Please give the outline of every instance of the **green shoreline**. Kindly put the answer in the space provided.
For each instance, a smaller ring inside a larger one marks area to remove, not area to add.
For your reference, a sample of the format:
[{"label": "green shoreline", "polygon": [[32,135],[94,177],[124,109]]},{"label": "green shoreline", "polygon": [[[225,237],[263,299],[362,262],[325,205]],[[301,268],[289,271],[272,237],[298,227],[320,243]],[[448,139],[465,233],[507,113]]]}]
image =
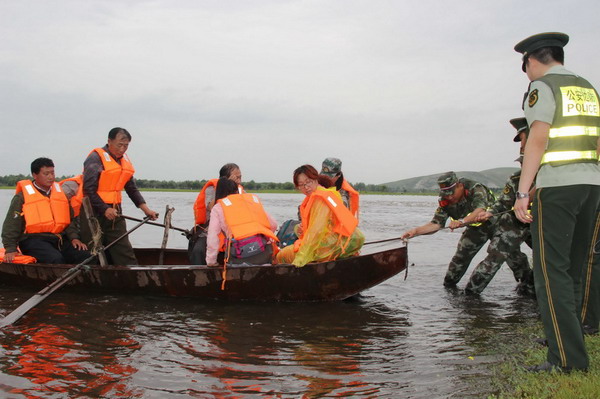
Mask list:
[{"label": "green shoreline", "polygon": [[[396,196],[409,195],[420,195],[435,196],[438,194],[435,192],[426,192],[422,193],[418,192],[412,193],[408,192],[404,193],[400,192],[377,192],[365,191],[360,193],[360,195],[392,195]],[[143,192],[193,192],[197,193],[197,190],[181,189],[163,189],[143,188],[138,189]],[[297,194],[301,192],[294,190],[251,190],[247,192],[261,194],[266,193],[289,194]],[[0,186],[0,189],[15,190],[15,187],[7,186]]]},{"label": "green shoreline", "polygon": [[499,364],[492,366],[493,373],[492,384],[497,390],[497,394],[488,395],[487,399],[515,399],[519,398],[538,399],[553,399],[596,398],[600,397],[600,335],[585,336],[586,345],[590,360],[590,367],[588,372],[575,371],[568,374],[555,372],[530,373],[525,370],[523,366],[541,364],[546,360],[547,348],[535,343],[534,339],[543,336],[543,330],[540,322],[532,326],[525,326],[518,331],[519,336],[511,346],[501,349],[499,355],[506,359]]}]

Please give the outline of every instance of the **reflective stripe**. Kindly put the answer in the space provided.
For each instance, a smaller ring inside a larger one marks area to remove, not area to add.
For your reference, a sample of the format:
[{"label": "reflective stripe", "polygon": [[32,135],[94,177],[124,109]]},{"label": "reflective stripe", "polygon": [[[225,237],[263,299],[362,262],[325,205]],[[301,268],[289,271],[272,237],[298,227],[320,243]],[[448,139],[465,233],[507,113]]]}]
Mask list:
[{"label": "reflective stripe", "polygon": [[541,162],[542,164],[550,162],[562,161],[579,160],[598,160],[598,156],[596,151],[555,151],[553,152],[549,152],[544,155]]},{"label": "reflective stripe", "polygon": [[589,126],[566,126],[561,128],[551,128],[549,132],[549,137],[552,138],[562,137],[585,136],[599,136],[600,132],[597,127]]}]

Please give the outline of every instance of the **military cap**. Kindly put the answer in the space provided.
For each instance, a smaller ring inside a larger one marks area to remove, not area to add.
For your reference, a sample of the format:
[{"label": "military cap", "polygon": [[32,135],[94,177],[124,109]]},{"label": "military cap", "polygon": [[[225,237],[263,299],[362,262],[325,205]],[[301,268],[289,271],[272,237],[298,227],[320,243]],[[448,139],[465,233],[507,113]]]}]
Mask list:
[{"label": "military cap", "polygon": [[517,133],[513,140],[515,142],[521,142],[520,133],[524,131],[528,131],[528,126],[527,121],[525,117],[519,117],[521,118],[516,118],[512,119],[509,121],[512,126],[517,130]]},{"label": "military cap", "polygon": [[331,157],[328,157],[323,161],[321,171],[320,173],[326,175],[330,177],[334,177],[335,176],[341,172],[341,169],[342,163],[340,159]]},{"label": "military cap", "polygon": [[448,190],[453,190],[458,182],[458,179],[456,175],[453,171],[452,171],[445,173],[438,178],[437,182],[440,188],[440,193],[444,194],[448,193]]},{"label": "military cap", "polygon": [[522,70],[525,72],[526,61],[531,53],[543,47],[563,47],[569,42],[569,36],[566,34],[558,32],[545,32],[547,33],[542,33],[531,36],[519,42],[514,48],[515,51],[523,54],[523,59]]}]

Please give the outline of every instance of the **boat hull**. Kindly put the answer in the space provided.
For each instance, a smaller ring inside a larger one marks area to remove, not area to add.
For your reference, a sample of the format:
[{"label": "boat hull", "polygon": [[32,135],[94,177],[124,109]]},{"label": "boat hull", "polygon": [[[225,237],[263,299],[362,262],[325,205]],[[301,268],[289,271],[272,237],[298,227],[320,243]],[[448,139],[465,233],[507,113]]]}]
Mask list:
[{"label": "boat hull", "polygon": [[[166,250],[164,254],[164,265],[156,265],[160,249],[135,249],[140,266],[91,266],[67,283],[62,289],[74,291],[99,291],[146,295],[160,295],[230,300],[286,301],[333,301],[345,299],[380,283],[407,269],[407,255],[406,246],[395,249],[328,262],[311,263],[299,268],[292,265],[228,266],[226,270],[226,279],[223,290],[223,267],[189,266],[185,250]],[[24,264],[2,263],[0,267],[0,282],[4,284],[41,288],[62,276],[72,265]]]}]

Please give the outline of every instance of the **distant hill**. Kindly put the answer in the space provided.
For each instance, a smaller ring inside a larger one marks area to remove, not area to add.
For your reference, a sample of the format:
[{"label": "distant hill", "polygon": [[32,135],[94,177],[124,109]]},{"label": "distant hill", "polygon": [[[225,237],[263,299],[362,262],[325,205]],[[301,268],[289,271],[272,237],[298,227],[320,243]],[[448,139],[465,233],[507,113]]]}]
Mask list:
[{"label": "distant hill", "polygon": [[[477,181],[492,189],[504,187],[509,176],[519,168],[507,167],[490,169],[478,172],[468,171],[455,171],[456,175],[460,178],[462,177]],[[383,183],[389,191],[408,192],[429,192],[438,190],[437,179],[443,172],[425,176],[416,177],[385,183]]]}]

